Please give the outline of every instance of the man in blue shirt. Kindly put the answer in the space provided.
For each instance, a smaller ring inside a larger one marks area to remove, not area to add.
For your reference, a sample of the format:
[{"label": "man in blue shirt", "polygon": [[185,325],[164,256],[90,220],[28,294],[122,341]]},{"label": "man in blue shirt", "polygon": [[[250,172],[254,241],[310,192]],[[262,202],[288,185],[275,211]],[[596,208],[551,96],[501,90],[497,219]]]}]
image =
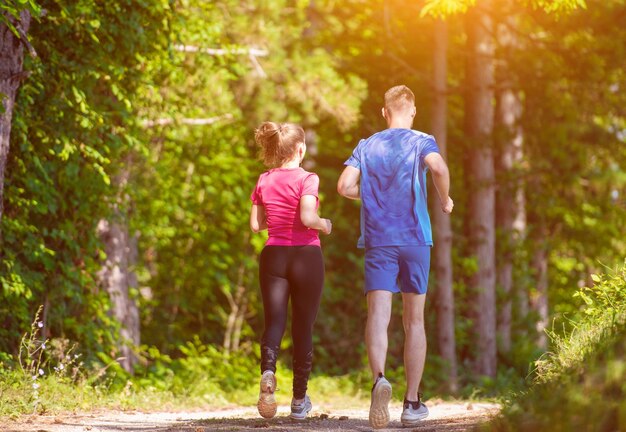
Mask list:
[{"label": "man in blue shirt", "polygon": [[401,422],[405,425],[413,425],[428,416],[428,410],[421,400],[421,395],[418,391],[423,371],[426,352],[426,340],[423,315],[430,264],[430,249],[433,245],[431,228],[427,206],[426,171],[431,171],[443,213],[451,213],[454,204],[449,195],[449,172],[433,137],[411,129],[416,112],[414,95],[407,86],[394,86],[386,92],[382,112],[388,128],[359,142],[338,181],[338,192],[349,199],[361,199],[361,235],[358,246],[365,248],[365,293],[367,297],[368,315],[366,330],[366,342],[370,366],[374,379],[369,417],[372,428],[384,428],[389,421],[388,403],[391,397],[391,386],[384,376],[388,341],[387,330],[391,315],[392,294],[401,292],[403,301],[403,321],[405,333],[404,358],[407,386]]}]

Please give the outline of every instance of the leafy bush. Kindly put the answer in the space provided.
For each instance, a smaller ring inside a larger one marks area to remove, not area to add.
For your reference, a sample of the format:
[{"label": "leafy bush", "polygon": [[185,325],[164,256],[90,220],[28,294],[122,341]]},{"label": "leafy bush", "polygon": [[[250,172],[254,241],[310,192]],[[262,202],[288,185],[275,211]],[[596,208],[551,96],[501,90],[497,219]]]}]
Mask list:
[{"label": "leafy bush", "polygon": [[506,431],[541,431],[599,430],[603,431],[626,430],[626,265],[602,275],[593,275],[594,287],[580,289],[575,295],[584,301],[584,305],[571,333],[561,336],[551,334],[554,350],[536,362],[536,377],[534,386],[529,390],[516,396],[505,408],[503,414],[489,426],[491,430]]}]

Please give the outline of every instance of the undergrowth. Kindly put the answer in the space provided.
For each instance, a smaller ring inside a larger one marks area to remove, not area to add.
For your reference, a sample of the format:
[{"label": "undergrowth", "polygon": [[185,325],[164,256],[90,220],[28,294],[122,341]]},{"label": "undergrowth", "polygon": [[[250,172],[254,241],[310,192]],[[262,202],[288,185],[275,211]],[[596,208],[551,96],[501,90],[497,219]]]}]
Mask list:
[{"label": "undergrowth", "polygon": [[575,295],[584,301],[580,315],[572,319],[573,331],[564,335],[551,334],[552,349],[536,362],[535,379],[531,388],[512,397],[505,407],[502,414],[485,429],[500,431],[626,431],[626,265],[601,275],[593,275],[594,286],[579,290]]}]

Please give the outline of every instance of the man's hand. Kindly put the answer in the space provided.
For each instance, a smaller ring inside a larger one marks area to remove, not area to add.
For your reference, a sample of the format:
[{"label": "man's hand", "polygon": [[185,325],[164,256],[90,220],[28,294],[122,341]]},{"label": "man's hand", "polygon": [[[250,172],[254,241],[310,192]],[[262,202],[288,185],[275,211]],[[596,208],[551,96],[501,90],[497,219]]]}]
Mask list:
[{"label": "man's hand", "polygon": [[454,205],[453,201],[448,195],[447,201],[446,203],[442,205],[442,210],[445,214],[449,214],[452,212]]},{"label": "man's hand", "polygon": [[332,223],[330,219],[326,219],[322,218],[322,220],[324,227],[321,231],[322,233],[327,235],[331,233],[332,229]]}]

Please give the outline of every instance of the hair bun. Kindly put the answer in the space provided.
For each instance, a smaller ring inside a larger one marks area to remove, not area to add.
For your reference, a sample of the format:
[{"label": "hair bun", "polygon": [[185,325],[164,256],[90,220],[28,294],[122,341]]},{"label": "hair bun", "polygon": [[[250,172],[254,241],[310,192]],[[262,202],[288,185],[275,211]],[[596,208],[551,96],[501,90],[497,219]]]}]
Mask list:
[{"label": "hair bun", "polygon": [[276,167],[289,160],[293,157],[299,143],[304,143],[305,138],[304,131],[300,126],[289,123],[279,123],[268,121],[261,124],[255,131],[255,139],[257,143],[261,148],[261,157],[266,165],[272,167]]},{"label": "hair bun", "polygon": [[281,125],[277,123],[269,121],[265,121],[267,122],[262,123],[257,130],[255,135],[258,141],[259,138],[263,139],[267,139],[272,137],[281,130]]}]

